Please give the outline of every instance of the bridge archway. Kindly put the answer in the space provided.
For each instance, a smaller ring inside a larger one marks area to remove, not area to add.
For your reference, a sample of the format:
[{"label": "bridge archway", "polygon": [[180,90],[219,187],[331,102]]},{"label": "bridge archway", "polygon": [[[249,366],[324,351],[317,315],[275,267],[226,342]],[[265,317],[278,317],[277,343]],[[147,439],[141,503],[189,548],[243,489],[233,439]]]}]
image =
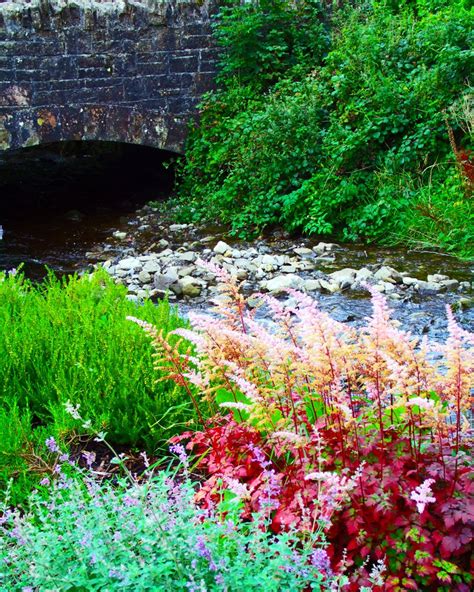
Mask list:
[{"label": "bridge archway", "polygon": [[145,145],[176,152],[182,151],[190,119],[194,117],[197,105],[203,93],[213,87],[216,67],[216,50],[213,46],[210,23],[213,1],[189,0],[145,0],[104,2],[93,0],[83,4],[53,0],[4,2],[0,0],[0,151],[59,141],[87,140],[124,142]]}]

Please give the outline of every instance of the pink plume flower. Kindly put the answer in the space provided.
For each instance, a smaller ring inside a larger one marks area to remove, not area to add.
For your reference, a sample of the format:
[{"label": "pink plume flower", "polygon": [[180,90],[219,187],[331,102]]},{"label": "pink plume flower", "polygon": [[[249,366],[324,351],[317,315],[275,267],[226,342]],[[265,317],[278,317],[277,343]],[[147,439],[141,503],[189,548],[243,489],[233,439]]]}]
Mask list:
[{"label": "pink plume flower", "polygon": [[431,485],[435,483],[435,479],[426,479],[422,484],[417,487],[412,492],[410,496],[411,499],[416,502],[417,508],[420,515],[424,510],[428,503],[434,503],[436,500],[431,489]]}]

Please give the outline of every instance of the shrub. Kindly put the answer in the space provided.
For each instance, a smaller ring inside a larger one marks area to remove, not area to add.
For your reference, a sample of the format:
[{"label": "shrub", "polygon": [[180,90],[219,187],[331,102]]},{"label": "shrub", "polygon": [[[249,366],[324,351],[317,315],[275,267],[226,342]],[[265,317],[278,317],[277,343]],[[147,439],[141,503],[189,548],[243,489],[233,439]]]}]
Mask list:
[{"label": "shrub", "polygon": [[[278,533],[294,526],[304,533],[324,529],[331,545],[328,551],[336,567],[342,561],[360,568],[352,579],[351,590],[370,582],[369,569],[384,561],[387,570],[383,590],[429,589],[466,591],[469,587],[471,546],[474,535],[472,460],[468,452],[473,433],[467,417],[472,403],[474,356],[474,336],[459,327],[448,307],[448,338],[445,345],[420,341],[396,327],[383,296],[373,290],[373,315],[364,327],[356,330],[331,319],[307,296],[291,291],[295,303],[287,309],[269,295],[261,298],[274,314],[273,328],[257,322],[230,275],[213,267],[229,299],[219,302],[220,319],[198,314],[189,315],[195,331],[177,329],[174,333],[194,342],[199,357],[183,357],[178,377],[175,362],[169,376],[175,380],[189,380],[194,397],[200,397],[233,414],[211,420],[205,430],[175,437],[175,441],[187,440],[205,479],[197,497],[205,507],[213,506],[220,482],[237,481],[247,486],[246,515],[259,510],[267,496],[261,486],[272,479],[275,505],[269,509],[273,529]],[[163,373],[171,358],[163,345],[165,339],[144,323],[158,352],[157,367]]]},{"label": "shrub", "polygon": [[125,446],[145,446],[149,452],[155,451],[166,439],[182,430],[196,419],[193,408],[181,387],[157,382],[150,355],[150,345],[125,319],[128,314],[141,314],[166,332],[185,324],[165,301],[156,305],[146,301],[142,307],[127,300],[125,287],[115,285],[105,272],[79,278],[75,277],[59,280],[52,276],[43,284],[33,284],[21,275],[1,275],[0,280],[0,427],[2,436],[0,446],[0,478],[3,482],[14,473],[18,476],[18,492],[23,479],[30,479],[26,456],[33,462],[39,444],[50,434],[62,440],[69,436],[74,428],[63,404],[69,400],[75,405],[79,404],[84,415],[108,432],[111,442]]},{"label": "shrub", "polygon": [[252,523],[239,518],[239,497],[234,495],[232,503],[223,499],[212,510],[204,511],[198,508],[192,500],[196,486],[185,472],[178,475],[167,470],[153,476],[150,470],[147,479],[141,481],[121,479],[115,484],[98,482],[92,475],[84,474],[78,479],[72,479],[63,474],[55,484],[45,487],[31,496],[28,513],[23,515],[3,505],[0,521],[0,585],[3,590],[23,592],[37,590],[114,590],[232,591],[335,590],[345,579],[330,572],[326,555],[317,536],[308,536],[304,541],[295,530],[275,536],[265,527],[265,518],[256,514]]},{"label": "shrub", "polygon": [[[180,189],[183,217],[223,221],[242,237],[280,223],[288,229],[313,234],[335,234],[344,239],[405,240],[420,220],[429,242],[469,255],[473,246],[458,243],[458,237],[473,225],[469,198],[472,193],[472,125],[468,130],[459,116],[459,105],[472,103],[472,89],[469,83],[473,24],[472,13],[459,2],[398,2],[360,2],[337,9],[321,23],[321,19],[303,17],[298,10],[316,10],[315,3],[300,2],[254,3],[224,9],[216,29],[217,41],[224,47],[219,88],[203,100],[199,125],[190,134]],[[435,194],[444,220],[449,215],[452,228],[447,237],[441,226],[432,226],[424,205],[427,192]],[[453,209],[456,202],[471,213],[471,219],[463,222]],[[283,42],[287,35],[296,36],[303,41]],[[285,26],[287,15],[293,26]],[[407,181],[411,191],[403,190]]]}]

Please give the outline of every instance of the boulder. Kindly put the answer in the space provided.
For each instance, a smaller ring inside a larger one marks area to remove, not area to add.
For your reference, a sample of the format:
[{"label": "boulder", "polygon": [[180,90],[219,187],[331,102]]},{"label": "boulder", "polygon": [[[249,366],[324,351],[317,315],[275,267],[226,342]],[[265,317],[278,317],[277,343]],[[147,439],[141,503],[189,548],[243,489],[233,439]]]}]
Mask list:
[{"label": "boulder", "polygon": [[317,245],[313,247],[313,251],[318,254],[326,253],[334,250],[338,248],[338,244],[321,242]]},{"label": "boulder", "polygon": [[304,289],[307,291],[316,291],[321,289],[321,284],[319,280],[317,279],[309,279],[304,282]]},{"label": "boulder", "polygon": [[330,293],[334,293],[340,291],[340,286],[338,282],[333,281],[329,281],[325,279],[321,279],[319,280],[321,288],[321,289],[325,291]]},{"label": "boulder", "polygon": [[138,280],[139,280],[141,284],[146,284],[150,282],[151,280],[151,274],[146,271],[142,270],[138,275]]},{"label": "boulder", "polygon": [[[428,274],[427,279],[428,282],[436,282],[434,283],[444,282],[451,279],[447,276],[442,274]],[[452,280],[455,281],[457,280]]]},{"label": "boulder", "polygon": [[368,280],[373,278],[373,272],[371,271],[367,268],[362,268],[357,271],[356,278],[356,282],[360,284],[360,283],[367,282]]},{"label": "boulder", "polygon": [[348,288],[353,284],[356,278],[357,274],[357,270],[350,268],[345,268],[329,274],[329,277],[332,281],[337,283],[340,289]]},{"label": "boulder", "polygon": [[152,259],[150,260],[144,264],[143,268],[143,272],[149,273],[150,274],[154,274],[160,272],[160,266],[157,260]]},{"label": "boulder", "polygon": [[178,274],[174,269],[170,269],[165,273],[157,273],[154,275],[153,282],[155,289],[161,291],[165,291],[169,289],[171,285],[178,281]]},{"label": "boulder", "polygon": [[388,266],[382,266],[374,275],[375,279],[383,282],[398,283],[402,283],[403,279],[402,275],[395,269]]},{"label": "boulder", "polygon": [[232,252],[232,248],[226,243],[223,241],[219,241],[215,246],[213,250],[216,254],[220,254],[223,255],[228,252]]},{"label": "boulder", "polygon": [[116,267],[121,270],[128,271],[129,271],[141,268],[142,265],[139,259],[135,257],[128,257],[118,262]]},{"label": "boulder", "polygon": [[179,279],[177,283],[170,288],[177,294],[182,294],[183,296],[194,297],[199,296],[205,284],[202,280],[191,276],[186,276]]},{"label": "boulder", "polygon": [[301,256],[313,256],[313,250],[305,247],[300,247],[293,249],[293,252],[298,255]]},{"label": "boulder", "polygon": [[299,276],[292,274],[286,274],[284,275],[279,275],[269,280],[262,286],[268,291],[274,294],[283,293],[287,289],[301,289],[303,286],[303,280]]},{"label": "boulder", "polygon": [[175,254],[183,261],[191,263],[195,262],[198,257],[196,252],[191,251],[185,251],[187,252],[177,253]]}]

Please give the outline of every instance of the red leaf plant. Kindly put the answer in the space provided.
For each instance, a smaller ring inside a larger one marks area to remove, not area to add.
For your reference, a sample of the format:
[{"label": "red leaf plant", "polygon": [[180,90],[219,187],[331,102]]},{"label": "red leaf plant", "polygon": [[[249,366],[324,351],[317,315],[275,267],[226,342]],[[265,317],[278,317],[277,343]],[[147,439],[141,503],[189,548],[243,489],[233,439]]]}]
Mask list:
[{"label": "red leaf plant", "polygon": [[195,351],[182,354],[180,343],[169,345],[177,337],[158,334],[153,328],[138,320],[150,335],[156,351],[156,366],[187,388],[195,404],[205,401],[214,417],[202,423],[202,430],[183,434],[174,440],[187,441],[187,447],[196,457],[196,469],[202,474],[202,486],[195,497],[204,507],[215,504],[226,487],[241,498],[246,518],[252,519],[256,511],[265,511],[274,531],[295,527],[304,532],[323,530],[329,543],[328,552],[335,570],[344,567],[350,576],[349,591],[378,583],[373,589],[392,591],[415,590],[453,590],[469,592],[473,565],[471,550],[474,533],[474,491],[471,449],[473,438],[468,419],[472,404],[474,357],[474,336],[459,327],[448,306],[448,337],[445,345],[420,341],[397,326],[382,295],[372,289],[373,314],[364,327],[356,330],[337,322],[319,310],[314,299],[291,290],[293,305],[287,307],[266,294],[259,297],[272,314],[273,324],[256,322],[255,311],[249,311],[234,279],[222,269],[205,264],[216,275],[223,295],[218,304],[219,317],[190,313],[193,331],[178,329],[173,334],[192,342]]}]

